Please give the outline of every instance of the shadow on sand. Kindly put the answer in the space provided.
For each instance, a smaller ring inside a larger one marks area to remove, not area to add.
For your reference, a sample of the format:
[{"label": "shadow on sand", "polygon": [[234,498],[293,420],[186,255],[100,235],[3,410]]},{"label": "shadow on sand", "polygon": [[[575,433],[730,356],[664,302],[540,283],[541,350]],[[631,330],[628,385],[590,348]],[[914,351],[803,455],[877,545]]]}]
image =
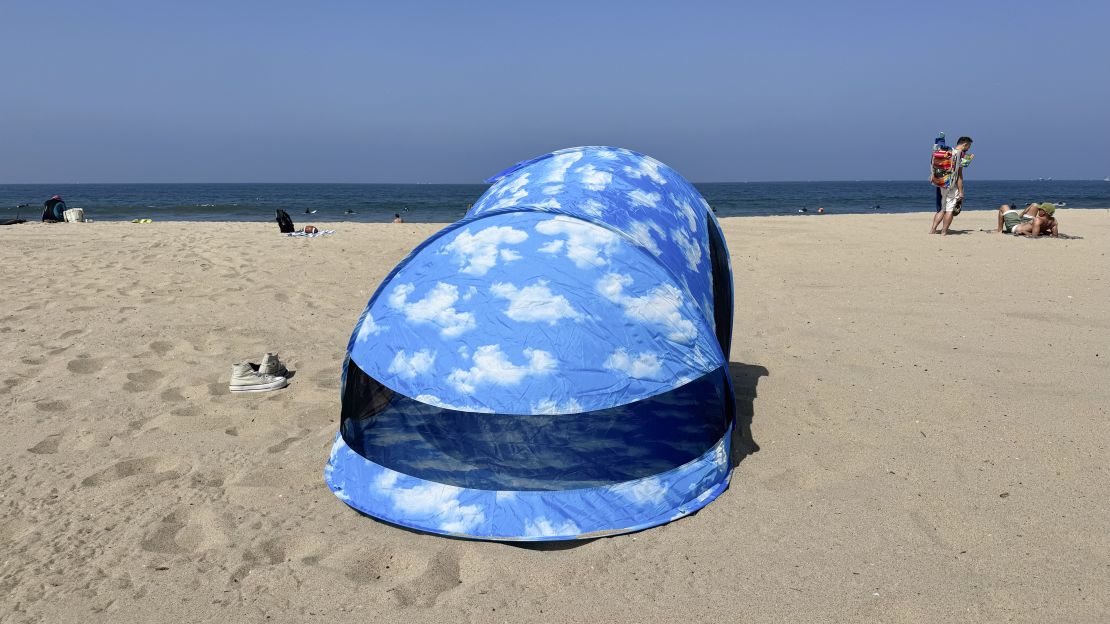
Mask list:
[{"label": "shadow on sand", "polygon": [[731,464],[735,467],[747,456],[759,451],[760,447],[753,438],[751,428],[752,421],[754,417],[754,400],[757,395],[757,388],[758,382],[761,377],[769,376],[769,371],[764,366],[735,362],[730,362],[729,370],[735,393],[735,426],[733,431]]}]

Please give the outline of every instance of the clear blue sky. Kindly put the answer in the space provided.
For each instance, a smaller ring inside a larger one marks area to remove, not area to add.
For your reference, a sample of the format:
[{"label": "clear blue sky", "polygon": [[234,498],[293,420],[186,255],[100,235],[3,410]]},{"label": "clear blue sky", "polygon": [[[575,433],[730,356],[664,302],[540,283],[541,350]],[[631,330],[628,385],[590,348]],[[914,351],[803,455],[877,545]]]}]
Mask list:
[{"label": "clear blue sky", "polygon": [[10,0],[0,10],[0,182],[477,182],[519,160],[562,147],[586,144],[618,145],[651,154],[695,181],[885,179],[921,179],[934,131],[972,135],[976,139],[974,175],[982,179],[1101,178],[1110,174],[1110,3],[1102,2],[683,2],[392,2],[18,2]]}]

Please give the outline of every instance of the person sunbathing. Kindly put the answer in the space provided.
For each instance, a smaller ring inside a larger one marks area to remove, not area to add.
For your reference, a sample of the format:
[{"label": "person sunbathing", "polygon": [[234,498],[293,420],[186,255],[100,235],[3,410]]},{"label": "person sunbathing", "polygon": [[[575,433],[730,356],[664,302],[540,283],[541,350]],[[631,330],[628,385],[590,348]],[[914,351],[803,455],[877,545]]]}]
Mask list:
[{"label": "person sunbathing", "polygon": [[1000,230],[1018,236],[1037,237],[1043,235],[1059,237],[1058,222],[1054,215],[1056,207],[1050,203],[1046,202],[1041,204],[1033,203],[1029,204],[1025,210],[1019,214],[1015,223],[1014,208],[1007,211],[1000,208],[999,215]]},{"label": "person sunbathing", "polygon": [[996,233],[1003,233],[1012,234],[1014,228],[1022,224],[1023,220],[1022,216],[1023,212],[1017,208],[1016,204],[1002,204],[998,210]]}]

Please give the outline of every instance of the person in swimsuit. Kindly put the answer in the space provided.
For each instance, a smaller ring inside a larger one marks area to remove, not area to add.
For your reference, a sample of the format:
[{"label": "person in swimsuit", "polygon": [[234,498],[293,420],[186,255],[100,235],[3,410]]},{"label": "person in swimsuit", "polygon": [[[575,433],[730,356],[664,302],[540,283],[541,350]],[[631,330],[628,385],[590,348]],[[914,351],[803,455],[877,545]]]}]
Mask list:
[{"label": "person in swimsuit", "polygon": [[1001,233],[1012,234],[1015,227],[1021,225],[1025,219],[1023,217],[1023,211],[1018,209],[1015,203],[1001,205],[998,211],[997,226],[996,233]]},{"label": "person in swimsuit", "polygon": [[1002,232],[1020,236],[1036,237],[1042,235],[1058,237],[1058,222],[1054,215],[1056,207],[1050,203],[1046,202],[1040,204],[1030,203],[1024,211],[1018,212],[1012,204],[1002,206],[999,210],[997,232]]}]

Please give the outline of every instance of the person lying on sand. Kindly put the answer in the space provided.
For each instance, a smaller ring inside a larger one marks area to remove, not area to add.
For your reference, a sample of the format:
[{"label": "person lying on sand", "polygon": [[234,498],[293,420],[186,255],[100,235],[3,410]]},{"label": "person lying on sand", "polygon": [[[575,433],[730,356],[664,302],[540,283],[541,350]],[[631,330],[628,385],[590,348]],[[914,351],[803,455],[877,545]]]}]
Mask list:
[{"label": "person lying on sand", "polygon": [[1022,223],[1022,213],[1014,203],[1002,204],[998,210],[996,233],[1003,233],[1012,234],[1014,228]]},{"label": "person lying on sand", "polygon": [[1025,210],[1019,213],[1012,204],[1005,204],[999,208],[997,232],[1004,232],[1019,236],[1025,236],[1036,237],[1042,235],[1059,236],[1058,227],[1058,222],[1054,216],[1056,205],[1046,202],[1041,204],[1033,203],[1029,204]]}]

